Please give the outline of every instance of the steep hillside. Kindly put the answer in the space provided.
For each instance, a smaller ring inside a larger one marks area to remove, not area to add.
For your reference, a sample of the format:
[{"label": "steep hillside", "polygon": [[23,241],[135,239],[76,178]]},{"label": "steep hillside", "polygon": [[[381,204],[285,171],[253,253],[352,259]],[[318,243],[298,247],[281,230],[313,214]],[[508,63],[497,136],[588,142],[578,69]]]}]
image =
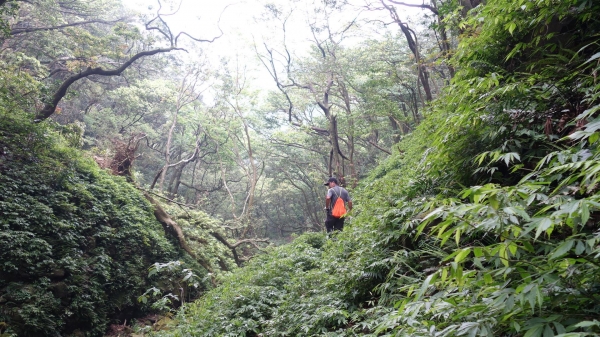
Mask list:
[{"label": "steep hillside", "polygon": [[515,1],[491,0],[471,11],[470,18],[460,26],[464,33],[454,58],[457,74],[444,96],[432,104],[427,120],[399,144],[400,150],[373,172],[355,197],[356,212],[347,229],[329,241],[321,234],[305,235],[252,261],[248,267],[236,271],[231,278],[180,313],[177,325],[155,334],[162,336],[404,336],[588,336],[600,334],[598,286],[600,271],[597,258],[600,254],[600,196],[598,192],[600,165],[599,132],[600,86],[598,82],[600,22],[596,17],[600,7],[589,1]]},{"label": "steep hillside", "polygon": [[[72,145],[79,143],[80,131],[72,127],[63,128],[44,124],[31,124],[32,116],[14,110],[0,114],[0,335],[5,336],[102,336],[111,322],[137,316],[148,310],[150,306],[138,302],[138,297],[151,287],[158,287],[161,292],[180,288],[179,268],[170,273],[156,273],[150,277],[148,270],[153,264],[180,260],[200,277],[206,272],[179,250],[177,243],[166,237],[163,228],[154,216],[152,208],[143,195],[121,177],[116,177],[101,169],[90,158],[84,158]],[[201,288],[197,290],[190,286],[191,296]]]}]

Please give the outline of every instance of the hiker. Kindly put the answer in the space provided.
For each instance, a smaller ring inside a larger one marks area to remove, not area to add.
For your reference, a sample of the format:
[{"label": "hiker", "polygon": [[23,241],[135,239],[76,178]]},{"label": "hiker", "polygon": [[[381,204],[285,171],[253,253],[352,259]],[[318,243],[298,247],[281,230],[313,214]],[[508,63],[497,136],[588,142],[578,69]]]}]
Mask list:
[{"label": "hiker", "polygon": [[[346,202],[348,207],[348,213],[352,208],[352,201],[347,190],[340,186],[337,179],[331,176],[324,185],[329,187],[326,197],[326,205],[325,209],[327,214],[325,225],[327,233],[329,233],[335,230],[343,230],[346,210],[345,207]],[[342,202],[341,204],[344,206],[343,215],[337,216],[336,212],[332,212],[334,209],[338,198],[341,198]]]}]

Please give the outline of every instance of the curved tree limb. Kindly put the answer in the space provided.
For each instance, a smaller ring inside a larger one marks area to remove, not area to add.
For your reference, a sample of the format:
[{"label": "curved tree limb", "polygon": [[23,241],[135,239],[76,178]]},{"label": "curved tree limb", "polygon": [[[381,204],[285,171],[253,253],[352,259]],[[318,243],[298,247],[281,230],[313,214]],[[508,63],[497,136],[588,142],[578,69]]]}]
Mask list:
[{"label": "curved tree limb", "polygon": [[[163,14],[159,12],[162,10],[162,2],[158,0],[159,6],[156,16],[145,24],[146,31],[157,30],[169,43],[169,47],[160,48],[140,52],[134,55],[127,61],[117,68],[113,69],[104,69],[100,67],[93,68],[89,67],[85,70],[71,76],[64,81],[43,108],[37,115],[35,121],[40,122],[51,116],[56,110],[58,104],[66,94],[69,87],[77,81],[84,78],[94,75],[105,76],[118,76],[136,61],[141,58],[161,53],[167,53],[176,50],[185,50],[185,49],[177,47],[177,43],[180,36],[184,35],[198,42],[213,42],[222,36],[223,32],[220,26],[220,16],[218,25],[219,25],[220,34],[212,39],[202,39],[196,38],[185,32],[181,32],[176,35],[174,35],[167,23],[161,17],[175,14]],[[0,8],[7,0],[0,0]]]},{"label": "curved tree limb", "polygon": [[[209,262],[200,257],[196,255],[193,251],[188,245],[185,238],[184,234],[180,226],[171,218],[157,201],[148,193],[144,191],[143,193],[145,198],[151,203],[154,209],[154,214],[156,218],[163,226],[165,232],[173,236],[177,239],[179,244],[181,248],[185,251],[204,268],[210,273],[213,273],[213,270]],[[211,281],[213,285],[216,285],[214,278],[215,277],[211,277]]]},{"label": "curved tree limb", "polygon": [[383,148],[378,145],[374,142],[370,140],[366,140],[368,143],[381,151],[387,153],[389,155],[393,154],[390,151]]},{"label": "curved tree limb", "polygon": [[100,67],[93,68],[89,67],[85,70],[66,79],[53,95],[50,102],[46,103],[43,109],[38,114],[36,118],[36,123],[44,120],[51,116],[56,110],[58,104],[66,94],[69,87],[77,81],[86,77],[94,75],[105,76],[118,76],[136,61],[141,58],[161,53],[166,53],[175,50],[182,50],[184,49],[173,46],[166,48],[161,48],[153,50],[140,52],[133,56],[119,67],[114,69],[104,69]]}]

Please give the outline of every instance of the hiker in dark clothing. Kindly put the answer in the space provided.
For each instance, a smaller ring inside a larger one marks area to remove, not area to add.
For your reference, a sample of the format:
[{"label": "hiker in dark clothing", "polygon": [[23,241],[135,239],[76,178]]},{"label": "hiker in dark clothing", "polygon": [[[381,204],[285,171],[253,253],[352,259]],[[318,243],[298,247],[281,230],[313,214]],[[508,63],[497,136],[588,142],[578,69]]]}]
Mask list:
[{"label": "hiker in dark clothing", "polygon": [[327,233],[329,233],[335,230],[342,230],[344,225],[345,217],[334,217],[332,214],[332,210],[338,198],[341,198],[347,206],[349,212],[352,208],[352,201],[347,190],[342,187],[338,186],[338,182],[337,179],[332,177],[328,179],[328,180],[324,185],[329,187],[326,197],[326,205],[325,209],[327,214],[325,225]]}]

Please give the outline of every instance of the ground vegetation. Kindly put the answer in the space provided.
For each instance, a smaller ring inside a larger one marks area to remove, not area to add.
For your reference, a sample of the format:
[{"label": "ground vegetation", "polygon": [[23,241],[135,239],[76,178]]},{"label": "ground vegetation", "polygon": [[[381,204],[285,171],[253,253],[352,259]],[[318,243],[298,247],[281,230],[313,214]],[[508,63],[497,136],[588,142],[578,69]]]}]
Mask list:
[{"label": "ground vegetation", "polygon": [[598,334],[596,289],[598,280],[597,172],[598,50],[598,23],[593,14],[599,8],[590,1],[486,1],[464,12],[464,6],[454,8],[460,18],[458,43],[450,63],[456,72],[445,92],[426,109],[423,122],[399,143],[392,156],[361,182],[351,226],[332,239],[320,234],[303,235],[290,245],[275,249],[249,266],[236,272],[227,282],[182,312],[177,326],[156,335],[289,336],[593,336]]},{"label": "ground vegetation", "polygon": [[[171,30],[164,16],[178,5],[159,2],[151,16],[136,16],[117,1],[82,2],[22,1],[0,2],[4,32],[0,54],[0,213],[0,333],[4,336],[142,334],[161,336],[593,336],[598,334],[598,220],[599,62],[597,4],[588,0],[520,0],[516,1],[432,0],[416,4],[393,0],[369,1],[359,6],[349,1],[307,1],[266,3],[255,23],[269,28],[268,36],[256,36],[250,49],[256,63],[253,69],[239,54],[215,58],[209,41]],[[355,198],[345,231],[327,236],[323,232],[323,179],[335,174]],[[309,42],[292,44],[291,27],[304,30]],[[256,86],[256,70],[272,84],[272,92]],[[402,12],[419,7],[423,13],[407,18]]]}]

